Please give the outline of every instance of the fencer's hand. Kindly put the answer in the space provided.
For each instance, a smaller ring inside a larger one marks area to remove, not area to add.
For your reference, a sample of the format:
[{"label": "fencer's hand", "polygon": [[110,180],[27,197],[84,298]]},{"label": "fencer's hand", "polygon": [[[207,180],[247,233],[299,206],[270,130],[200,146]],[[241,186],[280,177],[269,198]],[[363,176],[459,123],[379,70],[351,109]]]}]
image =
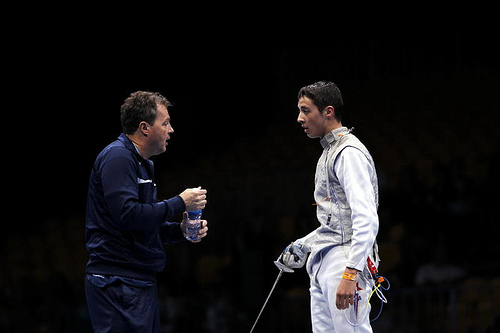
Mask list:
[{"label": "fencer's hand", "polygon": [[184,201],[186,207],[186,211],[192,211],[204,209],[207,203],[206,196],[207,190],[199,188],[195,188],[187,189],[180,194],[179,195]]},{"label": "fencer's hand", "polygon": [[292,243],[285,248],[278,258],[277,261],[281,263],[287,267],[292,269],[295,268],[302,268],[306,262],[309,252],[311,251],[309,247],[304,244],[298,243],[294,242],[296,243]]},{"label": "fencer's hand", "polygon": [[[336,301],[336,306],[339,310],[343,310],[348,308],[354,304],[354,299],[356,296],[356,289],[357,291],[356,281],[347,280],[342,277],[337,289],[335,303]],[[347,268],[345,273],[355,274],[359,273],[356,270]]]},{"label": "fencer's hand", "polygon": [[[198,232],[198,235],[196,240],[192,240],[188,239],[190,242],[195,243],[201,242],[202,238],[206,237],[208,232],[208,222],[205,220],[200,220],[201,224],[201,228]],[[183,215],[183,221],[182,221],[180,226],[184,236],[187,240],[186,229],[186,222],[188,218],[188,216],[186,212],[184,212]]]}]

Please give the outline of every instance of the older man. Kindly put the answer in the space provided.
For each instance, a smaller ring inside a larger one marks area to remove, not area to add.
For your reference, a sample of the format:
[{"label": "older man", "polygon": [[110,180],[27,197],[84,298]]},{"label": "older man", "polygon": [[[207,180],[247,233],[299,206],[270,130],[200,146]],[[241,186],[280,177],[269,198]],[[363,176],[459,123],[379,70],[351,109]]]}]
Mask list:
[{"label": "older man", "polygon": [[[123,133],[98,155],[90,176],[88,193],[86,227],[86,245],[91,259],[87,262],[86,295],[92,325],[95,332],[160,332],[156,274],[165,268],[166,256],[163,245],[185,239],[185,223],[167,222],[173,215],[205,208],[207,191],[200,188],[187,189],[177,196],[166,200],[158,201],[153,165],[149,157],[164,153],[173,130],[168,109],[170,102],[158,93],[138,91],[130,95],[121,106],[121,120]],[[195,242],[199,242],[207,233],[207,222],[202,220],[202,227]]]}]

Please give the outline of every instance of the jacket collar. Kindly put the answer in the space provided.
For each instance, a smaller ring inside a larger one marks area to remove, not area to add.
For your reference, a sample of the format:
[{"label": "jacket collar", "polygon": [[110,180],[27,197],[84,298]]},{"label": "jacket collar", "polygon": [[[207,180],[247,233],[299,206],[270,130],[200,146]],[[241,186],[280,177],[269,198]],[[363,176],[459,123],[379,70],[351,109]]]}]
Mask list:
[{"label": "jacket collar", "polygon": [[324,149],[330,145],[332,143],[339,140],[341,137],[350,132],[347,128],[348,127],[341,127],[336,129],[335,129],[328,133],[322,138],[321,137],[320,143],[323,148]]},{"label": "jacket collar", "polygon": [[136,156],[142,160],[146,160],[140,154],[132,141],[123,133],[122,132],[118,138],[118,140],[122,142],[126,148],[133,152]]}]

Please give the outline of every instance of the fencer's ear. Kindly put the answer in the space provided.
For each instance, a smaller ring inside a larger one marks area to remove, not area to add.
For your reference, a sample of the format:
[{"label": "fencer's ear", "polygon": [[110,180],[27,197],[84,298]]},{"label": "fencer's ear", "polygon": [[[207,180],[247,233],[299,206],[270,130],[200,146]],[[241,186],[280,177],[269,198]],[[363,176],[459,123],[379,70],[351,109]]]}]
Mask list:
[{"label": "fencer's ear", "polygon": [[323,111],[323,112],[326,117],[333,118],[335,117],[335,111],[333,106],[327,106]]},{"label": "fencer's ear", "polygon": [[149,132],[149,124],[147,122],[143,121],[139,124],[138,129],[144,136],[148,136]]}]

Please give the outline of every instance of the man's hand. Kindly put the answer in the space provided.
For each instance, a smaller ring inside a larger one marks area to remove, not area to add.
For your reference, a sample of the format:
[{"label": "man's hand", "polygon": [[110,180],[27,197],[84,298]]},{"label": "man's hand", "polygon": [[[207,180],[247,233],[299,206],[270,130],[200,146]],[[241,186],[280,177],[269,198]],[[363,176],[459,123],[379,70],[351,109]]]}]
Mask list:
[{"label": "man's hand", "polygon": [[[336,306],[339,310],[343,310],[349,308],[349,306],[354,304],[354,299],[356,292],[357,287],[356,286],[356,281],[352,281],[347,279],[342,278],[337,289],[336,298]],[[357,275],[358,271],[350,268],[346,268],[345,273]]]},{"label": "man's hand", "polygon": [[307,246],[298,242],[294,242],[287,246],[280,255],[276,261],[291,269],[296,268],[302,268],[306,262],[309,252],[312,250]]},{"label": "man's hand", "polygon": [[[201,225],[201,229],[198,232],[198,236],[196,240],[189,240],[190,242],[195,243],[201,242],[202,238],[206,237],[208,230],[208,225],[207,227],[208,222],[205,220],[200,220]],[[188,217],[186,212],[184,212],[183,217],[183,221],[182,221],[180,226],[182,231],[184,235],[185,238],[186,236],[186,227],[185,225]]]},{"label": "man's hand", "polygon": [[186,207],[186,211],[191,211],[200,210],[204,209],[207,203],[206,196],[207,190],[199,188],[195,188],[187,189],[180,194],[179,195],[184,201]]}]

